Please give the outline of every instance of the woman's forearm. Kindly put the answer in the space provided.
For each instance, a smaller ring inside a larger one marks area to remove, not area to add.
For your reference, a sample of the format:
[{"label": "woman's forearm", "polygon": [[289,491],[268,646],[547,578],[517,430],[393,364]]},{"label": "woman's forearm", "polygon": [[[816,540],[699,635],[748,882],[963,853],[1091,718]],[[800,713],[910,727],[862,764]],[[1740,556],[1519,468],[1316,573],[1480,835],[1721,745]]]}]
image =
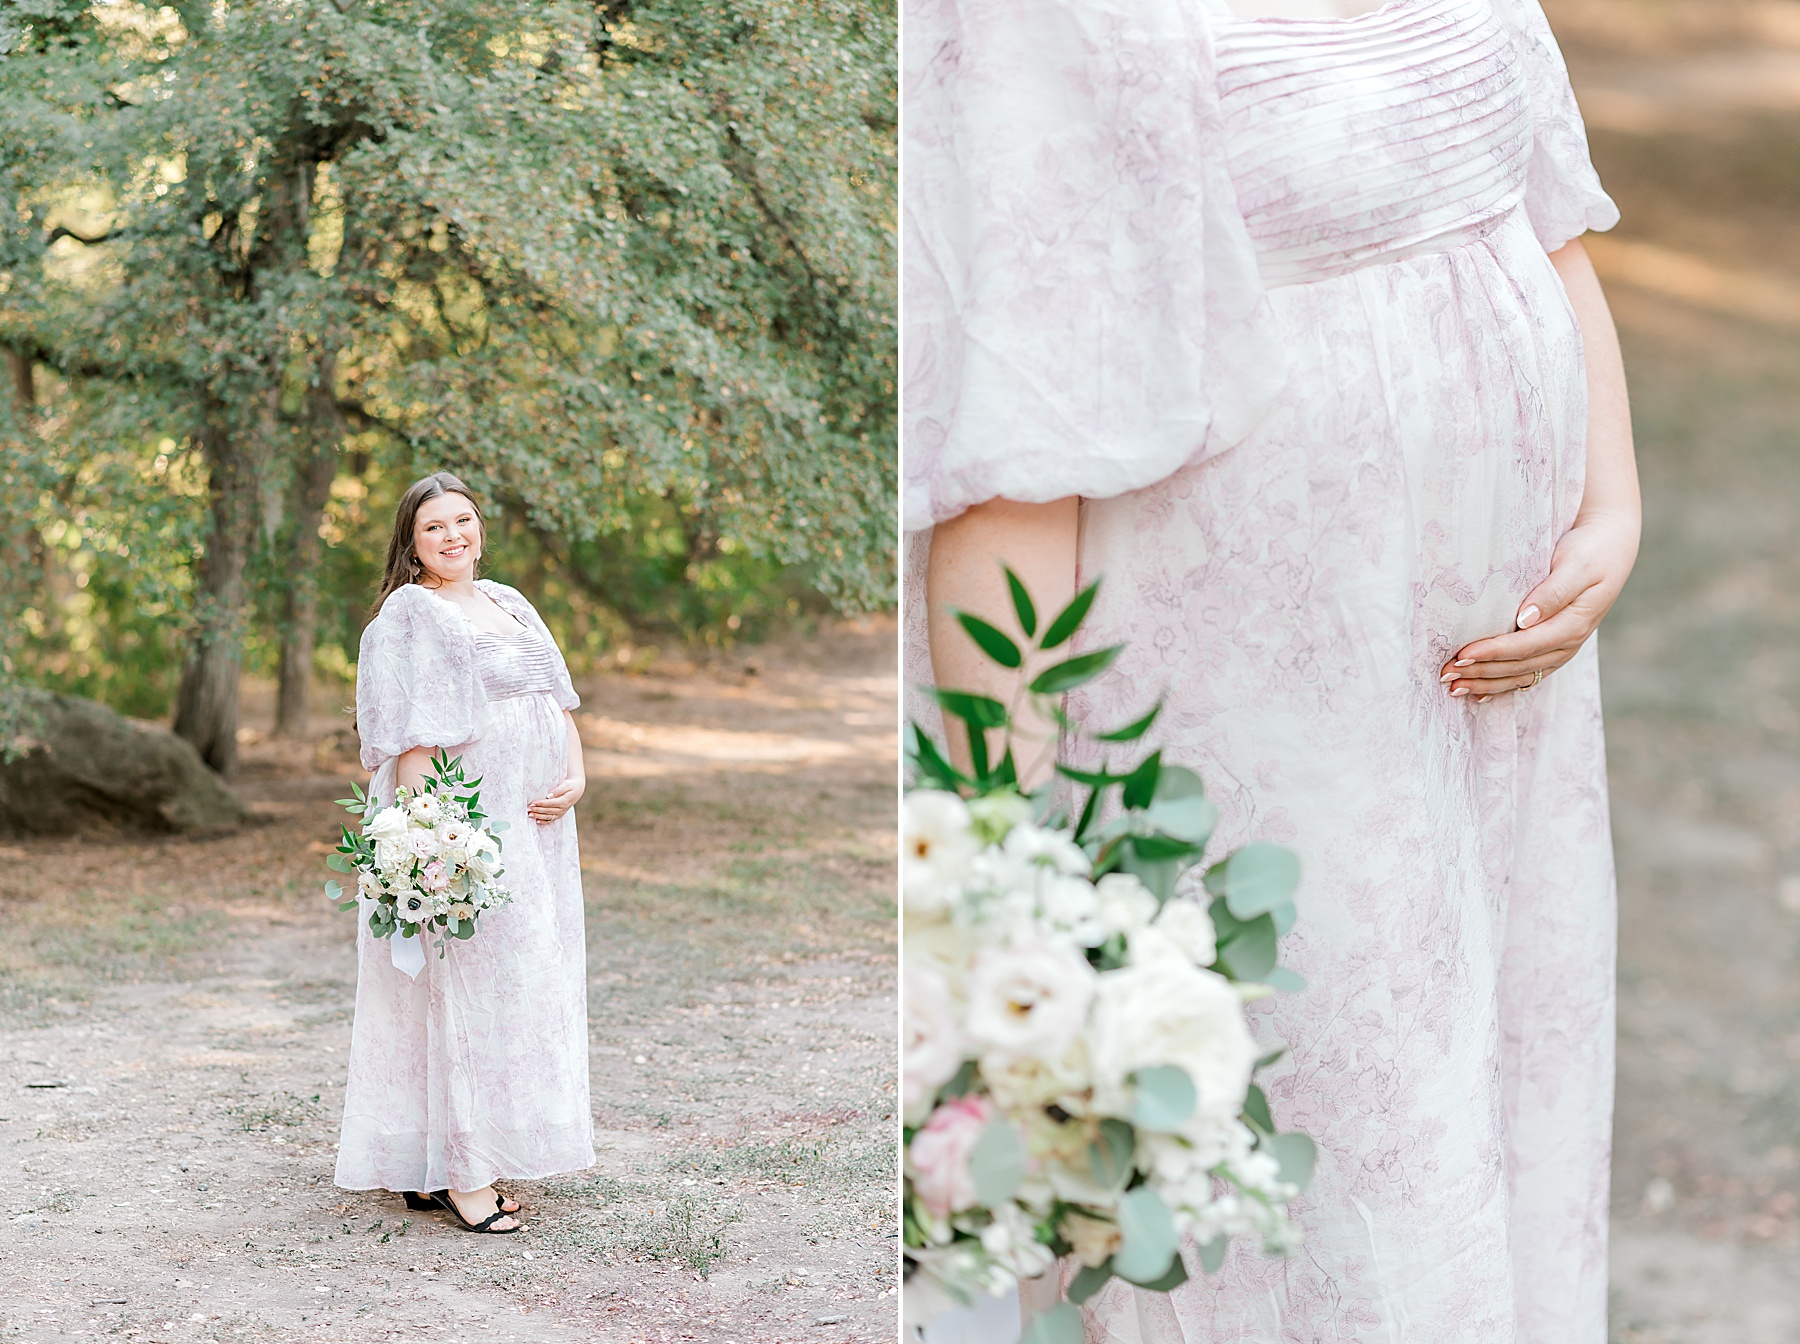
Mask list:
[{"label": "woman's forearm", "polygon": [[1586,459],[1586,482],[1578,522],[1592,522],[1605,518],[1630,535],[1633,555],[1641,522],[1641,505],[1624,368],[1616,330],[1605,296],[1584,245],[1577,239],[1551,255],[1551,260],[1562,279],[1582,332],[1588,385],[1589,419]]},{"label": "woman's forearm", "polygon": [[585,783],[585,761],[582,743],[578,727],[571,711],[565,710],[567,749],[566,780]]},{"label": "woman's forearm", "polygon": [[[978,506],[933,529],[926,588],[933,677],[939,687],[985,693],[1010,704],[1017,689],[1017,675],[995,665],[978,649],[954,619],[957,610],[976,614],[1022,641],[1002,567],[1009,566],[1021,578],[1044,622],[1070,600],[1075,591],[1078,502],[1073,497],[1042,504],[1024,504],[1001,500]],[[1048,775],[1049,759],[1030,760],[1022,752],[1018,761],[1026,788],[1033,787]],[[946,724],[953,759],[966,768],[969,760],[967,740],[958,721]],[[1028,717],[1019,726],[1025,736],[1045,740],[1055,736],[1054,724]]]}]

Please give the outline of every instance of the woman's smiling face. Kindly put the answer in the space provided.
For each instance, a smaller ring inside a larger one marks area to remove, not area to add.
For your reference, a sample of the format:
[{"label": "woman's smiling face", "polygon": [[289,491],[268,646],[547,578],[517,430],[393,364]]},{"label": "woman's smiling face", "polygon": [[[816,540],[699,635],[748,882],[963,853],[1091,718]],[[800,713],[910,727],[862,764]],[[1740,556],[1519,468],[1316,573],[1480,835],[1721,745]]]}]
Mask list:
[{"label": "woman's smiling face", "polygon": [[446,493],[421,503],[416,513],[414,529],[414,550],[425,572],[440,583],[465,582],[473,579],[483,540],[481,523],[471,502],[462,494]]}]

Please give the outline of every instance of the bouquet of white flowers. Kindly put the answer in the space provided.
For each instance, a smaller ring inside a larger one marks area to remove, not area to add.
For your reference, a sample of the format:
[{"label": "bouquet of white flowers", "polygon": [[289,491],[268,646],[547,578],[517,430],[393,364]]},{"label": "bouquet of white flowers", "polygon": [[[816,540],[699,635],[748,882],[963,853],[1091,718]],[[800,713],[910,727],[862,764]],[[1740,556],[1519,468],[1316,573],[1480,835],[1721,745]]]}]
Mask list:
[{"label": "bouquet of white flowers", "polygon": [[[1177,879],[1201,858],[1217,817],[1195,773],[1163,762],[1159,751],[1127,770],[1056,764],[1061,786],[1021,795],[1014,760],[1016,710],[990,697],[937,690],[938,704],[969,727],[972,771],[957,771],[915,724],[909,754],[917,785],[905,799],[903,867],[905,1012],[904,1055],[906,1317],[910,1326],[1049,1270],[1058,1255],[1081,1261],[1068,1298],[1080,1304],[1116,1275],[1144,1288],[1169,1291],[1187,1278],[1179,1244],[1191,1236],[1207,1271],[1219,1267],[1232,1236],[1256,1237],[1268,1253],[1284,1253],[1296,1239],[1284,1207],[1310,1179],[1315,1147],[1305,1134],[1278,1132],[1253,1073],[1281,1055],[1259,1052],[1244,1017],[1245,1002],[1304,983],[1277,965],[1278,938],[1293,925],[1298,859],[1276,844],[1249,844],[1210,866],[1195,893]],[[1026,649],[979,617],[959,613],[960,624],[994,662],[1017,671],[1021,688],[1069,742],[1080,737],[1059,697],[1102,673],[1123,646],[1077,655],[1039,670],[1034,664],[1075,635],[1095,596],[1088,587]],[[1068,1302],[1031,1322],[1026,1344],[1081,1344],[1080,1312]],[[1008,571],[1015,614],[1028,640],[1037,633],[1037,614],[1022,584]],[[1155,710],[1120,730],[1090,735],[1099,744],[1137,742],[1157,719]],[[996,730],[1005,744],[996,764],[985,735]]]},{"label": "bouquet of white flowers", "polygon": [[348,895],[337,880],[327,881],[325,891],[344,911],[367,905],[370,932],[376,937],[423,937],[426,931],[437,931],[440,958],[451,940],[472,938],[480,913],[506,905],[511,895],[502,883],[499,833],[506,823],[489,820],[479,807],[479,778],[465,779],[459,758],[433,753],[430,774],[419,788],[398,787],[394,803],[384,807],[353,783],[353,798],[337,800],[346,810],[363,818],[360,833],[344,826],[342,839],[326,862],[334,871],[357,874],[358,889]]}]

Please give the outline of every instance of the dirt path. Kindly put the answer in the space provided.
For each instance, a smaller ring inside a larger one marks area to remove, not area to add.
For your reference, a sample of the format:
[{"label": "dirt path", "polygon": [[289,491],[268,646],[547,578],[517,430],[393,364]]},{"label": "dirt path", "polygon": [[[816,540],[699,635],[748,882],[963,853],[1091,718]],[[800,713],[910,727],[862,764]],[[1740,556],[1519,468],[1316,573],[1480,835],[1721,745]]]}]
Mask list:
[{"label": "dirt path", "polygon": [[1601,637],[1620,889],[1620,1037],[1614,1175],[1612,1333],[1614,1344],[1790,1344],[1800,1336],[1800,897],[1800,317],[1800,6],[1551,0],[1551,14],[1586,36],[1569,52],[1599,166],[1625,217],[1617,236],[1594,248],[1625,342],[1645,491],[1646,527],[1639,567]]},{"label": "dirt path", "polygon": [[890,1341],[895,1328],[893,870],[895,759],[892,627],[842,628],[789,656],[761,650],[704,673],[603,677],[583,688],[590,789],[580,808],[590,941],[592,1070],[599,1164],[591,1173],[510,1187],[528,1203],[528,1231],[510,1238],[472,1237],[391,1197],[338,1191],[330,1183],[354,983],[353,923],[317,894],[350,763],[346,745],[323,741],[298,765],[294,749],[252,744],[241,783],[259,824],[220,841],[29,842],[0,849],[0,1148],[8,1193],[0,1246],[0,1339],[54,1340],[101,1335],[144,1341],[487,1338],[497,1340]]}]

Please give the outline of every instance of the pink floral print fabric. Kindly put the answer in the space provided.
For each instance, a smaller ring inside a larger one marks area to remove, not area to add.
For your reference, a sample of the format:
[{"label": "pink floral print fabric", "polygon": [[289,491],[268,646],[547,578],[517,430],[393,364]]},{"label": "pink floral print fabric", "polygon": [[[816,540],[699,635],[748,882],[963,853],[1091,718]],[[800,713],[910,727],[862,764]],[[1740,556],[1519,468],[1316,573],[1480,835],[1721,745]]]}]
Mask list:
[{"label": "pink floral print fabric", "polygon": [[[1596,654],[1592,646],[1535,690],[1478,705],[1443,694],[1437,668],[1464,641],[1505,630],[1580,505],[1588,412],[1580,333],[1547,251],[1617,218],[1588,161],[1585,134],[1555,45],[1534,0],[1400,0],[1356,19],[1240,19],[1215,6],[1189,66],[1216,118],[1199,149],[1225,168],[1229,201],[1253,250],[1266,313],[1236,329],[1278,350],[1284,380],[1248,431],[1140,461],[1156,478],[1096,491],[1091,443],[1024,459],[1025,492],[1004,464],[945,483],[944,453],[907,454],[925,523],[985,498],[1081,496],[1081,578],[1104,582],[1084,644],[1129,643],[1117,667],[1070,706],[1085,721],[1112,728],[1162,695],[1164,755],[1201,771],[1223,813],[1220,847],[1266,838],[1295,846],[1305,869],[1289,959],[1311,985],[1257,1008],[1259,1036],[1290,1051],[1266,1077],[1278,1121],[1319,1138],[1320,1170],[1299,1208],[1305,1243],[1284,1261],[1243,1248],[1208,1276],[1188,1249],[1192,1281],[1167,1297],[1115,1284],[1088,1306],[1089,1340],[1127,1344],[1401,1344],[1604,1344],[1613,1016],[1614,899]],[[930,533],[918,530],[907,557],[910,680],[928,681],[922,581]],[[908,353],[927,368],[941,348]]]},{"label": "pink floral print fabric", "polygon": [[557,645],[528,601],[510,587],[482,579],[478,586],[520,622],[515,635],[478,632],[457,607],[416,585],[397,589],[365,632],[358,663],[358,726],[373,793],[392,801],[395,757],[414,746],[443,747],[463,757],[466,774],[480,777],[482,810],[508,824],[501,837],[510,904],[483,916],[472,940],[453,943],[443,959],[428,948],[425,968],[414,980],[392,966],[386,941],[358,932],[359,977],[336,1184],[346,1189],[477,1190],[500,1178],[528,1179],[585,1168],[594,1162],[589,1094],[584,911],[574,813],[541,827],[524,810],[566,777],[566,710],[579,705]]}]

